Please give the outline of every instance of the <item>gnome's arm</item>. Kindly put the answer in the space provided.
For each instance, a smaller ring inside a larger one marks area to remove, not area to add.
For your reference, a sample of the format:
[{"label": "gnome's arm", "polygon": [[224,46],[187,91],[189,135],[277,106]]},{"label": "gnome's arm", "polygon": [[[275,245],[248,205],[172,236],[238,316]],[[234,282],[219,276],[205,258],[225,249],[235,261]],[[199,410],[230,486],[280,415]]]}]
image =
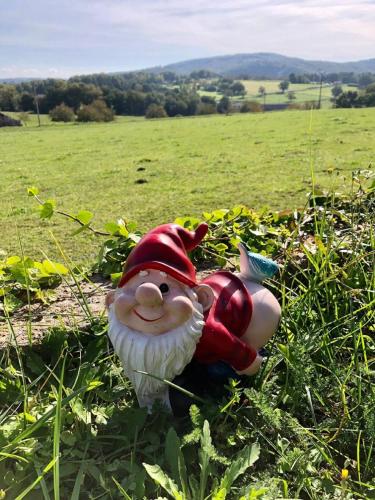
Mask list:
[{"label": "gnome's arm", "polygon": [[202,336],[196,350],[195,355],[196,359],[203,363],[213,363],[219,361],[224,361],[233,367],[236,371],[240,372],[246,370],[254,361],[257,357],[257,351],[245,343],[238,337],[227,330],[223,324],[212,320],[210,323],[205,325]]}]

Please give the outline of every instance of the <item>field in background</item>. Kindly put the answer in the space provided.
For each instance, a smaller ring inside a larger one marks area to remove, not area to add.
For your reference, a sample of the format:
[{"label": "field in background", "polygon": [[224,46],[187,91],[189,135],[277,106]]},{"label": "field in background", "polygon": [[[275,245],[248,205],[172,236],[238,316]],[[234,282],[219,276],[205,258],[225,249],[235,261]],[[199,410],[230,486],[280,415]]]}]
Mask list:
[{"label": "field in background", "polygon": [[20,253],[19,236],[27,254],[38,258],[41,249],[53,253],[54,245],[45,243],[49,238],[47,229],[51,228],[72,256],[82,259],[93,257],[97,250],[85,237],[69,237],[75,227],[58,217],[47,223],[40,222],[34,212],[36,202],[26,197],[26,188],[31,185],[38,186],[44,199],[55,198],[59,208],[74,212],[84,208],[95,212],[95,225],[100,228],[103,223],[121,216],[138,222],[139,228],[143,230],[183,215],[199,215],[202,211],[242,204],[258,209],[266,205],[278,210],[303,206],[306,200],[306,193],[311,190],[311,170],[313,166],[316,183],[325,188],[335,187],[344,190],[353,169],[369,167],[373,159],[373,134],[375,119],[375,109],[338,109],[311,112],[291,111],[279,113],[222,115],[156,120],[122,117],[109,124],[65,124],[37,127],[35,120],[26,127],[0,129],[0,158],[1,180],[0,217],[2,236],[0,248],[12,253]]},{"label": "field in background", "polygon": [[[279,85],[280,81],[271,80],[257,81],[246,81],[242,81],[247,91],[247,94],[244,99],[247,100],[255,100],[263,104],[264,100],[263,97],[259,96],[259,87],[261,86],[265,87],[267,93],[265,102],[269,104],[293,102],[296,103],[302,103],[308,101],[319,101],[320,86],[318,83],[300,84],[290,84],[288,89],[284,94],[280,92]],[[334,86],[330,84],[323,84],[322,89],[321,103],[323,108],[328,108],[332,107],[332,95],[331,90]],[[346,85],[341,85],[343,91],[353,90],[353,87]],[[295,99],[291,101],[288,98],[288,92],[293,92],[295,95]]]},{"label": "field in background", "polygon": [[[280,92],[279,84],[281,80],[241,80],[241,83],[245,86],[247,93],[244,97],[234,97],[230,99],[237,101],[248,100],[256,101],[263,104],[265,99],[259,95],[259,87],[263,86],[266,90],[266,97],[265,102],[268,104],[291,103],[303,103],[307,101],[318,101],[319,97],[320,87],[319,83],[297,84],[290,84],[288,90],[284,93]],[[330,84],[323,84],[322,89],[321,103],[323,108],[332,108],[332,95],[331,90],[334,85]],[[213,97],[218,101],[222,98],[222,94],[215,92],[208,92],[200,89],[199,94]],[[351,90],[355,90],[355,88],[348,85],[341,85],[344,92]],[[288,98],[288,92],[293,92],[295,95],[295,99],[291,101]]]}]

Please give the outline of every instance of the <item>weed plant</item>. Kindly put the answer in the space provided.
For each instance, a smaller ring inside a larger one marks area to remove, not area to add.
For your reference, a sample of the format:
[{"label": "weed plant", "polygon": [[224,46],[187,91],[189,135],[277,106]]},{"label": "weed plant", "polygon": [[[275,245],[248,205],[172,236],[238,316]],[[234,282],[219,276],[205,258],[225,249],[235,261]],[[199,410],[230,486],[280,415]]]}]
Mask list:
[{"label": "weed plant", "polygon": [[[199,265],[210,256],[217,263],[236,266],[235,247],[239,240],[246,241],[251,248],[277,258],[282,267],[280,278],[268,284],[279,298],[283,312],[281,325],[273,341],[267,347],[268,355],[260,374],[241,385],[231,380],[216,399],[207,396],[204,403],[191,405],[189,417],[177,419],[157,408],[151,416],[137,406],[134,394],[108,341],[106,319],[91,316],[91,325],[88,330],[57,328],[50,330],[38,348],[19,349],[14,338],[13,346],[1,352],[0,403],[0,494],[1,498],[56,499],[168,498],[183,499],[253,499],[300,498],[304,499],[375,498],[375,396],[374,373],[375,354],[374,333],[374,188],[364,189],[360,175],[353,175],[351,195],[345,198],[315,194],[304,211],[260,214],[241,208],[204,214],[210,225],[210,234],[201,250],[192,257]],[[117,242],[119,255],[129,252],[135,233],[120,236],[114,227],[110,241]],[[195,218],[183,218],[178,221],[187,227],[195,227]],[[12,317],[5,307],[5,317],[12,337]],[[66,257],[63,268],[73,275],[73,267]],[[90,313],[82,295],[81,302],[86,314]],[[104,252],[98,264],[108,265]]]}]

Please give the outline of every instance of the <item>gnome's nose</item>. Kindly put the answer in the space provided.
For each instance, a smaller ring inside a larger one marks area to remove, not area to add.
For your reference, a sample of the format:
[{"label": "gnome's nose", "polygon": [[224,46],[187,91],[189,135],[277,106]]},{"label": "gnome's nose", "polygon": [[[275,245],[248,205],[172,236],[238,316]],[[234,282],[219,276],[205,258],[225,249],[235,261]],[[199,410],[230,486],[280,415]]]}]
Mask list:
[{"label": "gnome's nose", "polygon": [[160,290],[155,284],[151,283],[142,283],[137,289],[135,295],[136,301],[141,305],[153,307],[151,306],[158,306],[162,305],[163,301],[162,294]]}]

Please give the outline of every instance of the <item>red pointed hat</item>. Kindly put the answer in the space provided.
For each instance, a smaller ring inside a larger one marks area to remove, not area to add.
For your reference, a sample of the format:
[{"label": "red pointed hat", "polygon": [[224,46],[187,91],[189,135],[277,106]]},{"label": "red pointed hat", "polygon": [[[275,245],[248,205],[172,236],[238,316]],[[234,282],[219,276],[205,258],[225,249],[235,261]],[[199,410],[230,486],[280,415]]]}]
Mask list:
[{"label": "red pointed hat", "polygon": [[165,224],[157,227],[146,234],[142,238],[129,254],[125,264],[123,274],[118,286],[121,287],[141,270],[150,269],[155,269],[166,272],[178,281],[193,287],[197,285],[196,278],[196,271],[187,254],[190,251],[197,247],[208,231],[208,224],[202,223],[193,231],[189,231],[176,224]]}]

